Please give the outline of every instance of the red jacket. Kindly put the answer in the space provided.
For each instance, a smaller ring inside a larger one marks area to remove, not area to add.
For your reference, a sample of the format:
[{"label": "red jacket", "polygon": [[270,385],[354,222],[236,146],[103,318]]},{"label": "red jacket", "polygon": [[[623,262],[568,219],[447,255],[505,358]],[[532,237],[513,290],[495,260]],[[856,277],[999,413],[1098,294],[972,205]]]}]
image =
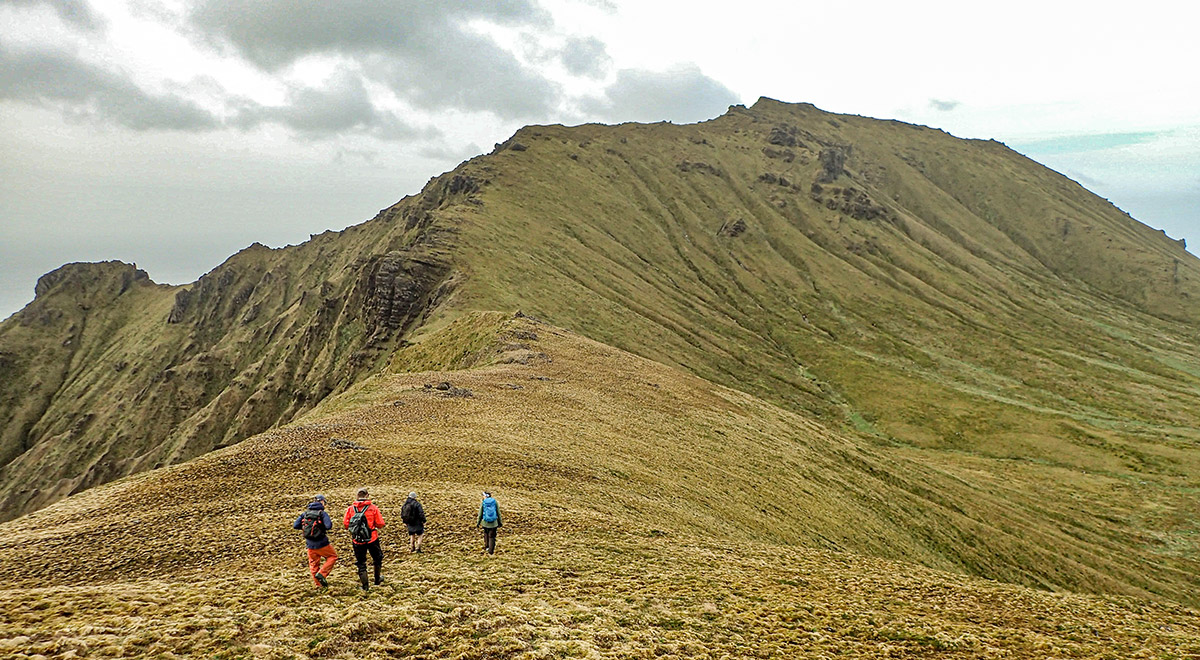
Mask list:
[{"label": "red jacket", "polygon": [[378,529],[383,528],[386,524],[378,507],[369,500],[358,500],[347,508],[344,518],[343,527],[348,528],[351,519],[354,514],[366,507],[366,517],[368,524],[372,530],[372,536],[368,543],[377,541],[379,536]]}]

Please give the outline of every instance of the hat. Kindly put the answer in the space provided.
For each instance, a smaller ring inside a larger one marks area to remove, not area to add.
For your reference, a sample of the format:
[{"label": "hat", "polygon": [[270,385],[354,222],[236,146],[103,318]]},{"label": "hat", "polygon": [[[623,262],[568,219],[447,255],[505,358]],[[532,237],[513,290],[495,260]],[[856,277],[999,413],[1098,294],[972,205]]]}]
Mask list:
[{"label": "hat", "polygon": [[326,499],[325,495],[321,494],[317,494],[312,500],[317,501],[324,502]]},{"label": "hat", "polygon": [[483,495],[486,499],[486,497],[491,497],[491,493],[487,491],[483,491]]},{"label": "hat", "polygon": [[409,498],[415,499],[417,496],[418,495],[414,492],[410,492],[408,495]]}]

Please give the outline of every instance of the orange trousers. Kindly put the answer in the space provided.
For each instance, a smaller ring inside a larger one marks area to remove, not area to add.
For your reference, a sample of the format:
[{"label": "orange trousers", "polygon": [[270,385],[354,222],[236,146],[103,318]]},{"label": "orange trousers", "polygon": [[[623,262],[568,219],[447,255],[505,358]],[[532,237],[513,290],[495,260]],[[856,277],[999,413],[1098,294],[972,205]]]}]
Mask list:
[{"label": "orange trousers", "polygon": [[307,552],[310,571],[314,584],[321,586],[315,577],[318,572],[323,576],[328,576],[337,559],[337,554],[332,544],[319,549],[308,549]]}]

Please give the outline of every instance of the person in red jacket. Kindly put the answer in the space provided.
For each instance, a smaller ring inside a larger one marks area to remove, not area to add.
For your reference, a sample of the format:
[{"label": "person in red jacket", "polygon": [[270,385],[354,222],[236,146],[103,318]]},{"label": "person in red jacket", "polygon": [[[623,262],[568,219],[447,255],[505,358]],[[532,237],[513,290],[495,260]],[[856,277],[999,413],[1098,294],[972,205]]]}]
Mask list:
[{"label": "person in red jacket", "polygon": [[374,583],[380,586],[383,582],[381,574],[382,554],[379,539],[379,532],[386,524],[379,509],[369,498],[368,490],[364,488],[358,491],[356,501],[347,508],[344,518],[344,527],[350,531],[352,539],[358,574],[363,590],[369,591],[368,575],[366,569],[366,554],[370,552],[374,566]]}]

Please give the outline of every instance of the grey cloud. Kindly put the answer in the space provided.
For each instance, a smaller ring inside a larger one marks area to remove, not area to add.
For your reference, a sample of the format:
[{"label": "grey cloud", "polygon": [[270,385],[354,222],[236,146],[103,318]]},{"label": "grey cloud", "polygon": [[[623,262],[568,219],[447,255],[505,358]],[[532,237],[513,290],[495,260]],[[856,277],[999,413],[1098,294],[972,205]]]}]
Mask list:
[{"label": "grey cloud", "polygon": [[61,107],[70,116],[106,121],[136,130],[160,129],[194,131],[216,128],[220,123],[211,113],[188,100],[174,95],[148,93],[120,75],[60,53],[40,51],[15,54],[0,47],[0,99]]},{"label": "grey cloud", "polygon": [[952,111],[962,104],[961,102],[953,100],[930,99],[929,106],[937,111],[946,112]]},{"label": "grey cloud", "polygon": [[709,119],[723,113],[728,106],[739,102],[737,96],[721,83],[705,75],[693,64],[663,72],[629,69],[619,71],[615,82],[605,90],[605,98],[584,103],[584,110],[612,121],[663,121],[691,122]]},{"label": "grey cloud", "polygon": [[[191,14],[192,25],[201,39],[234,51],[266,71],[277,71],[308,55],[339,55],[353,60],[371,80],[384,84],[406,101],[423,110],[457,109],[492,113],[503,119],[539,119],[548,116],[563,94],[559,86],[523,64],[488,38],[464,27],[469,20],[481,19],[509,25],[547,27],[550,17],[528,0],[498,3],[431,3],[424,0],[406,0],[384,3],[359,0],[338,3],[283,0],[277,2],[204,0]],[[573,75],[599,77],[610,64],[603,42],[594,38],[570,38],[560,52],[547,55],[559,59]]]},{"label": "grey cloud", "polygon": [[483,152],[482,148],[473,142],[459,148],[452,148],[444,145],[427,147],[420,152],[420,155],[427,158],[446,161],[456,161],[460,162],[474,157],[479,155]]},{"label": "grey cloud", "polygon": [[319,138],[348,133],[365,133],[384,140],[405,140],[417,138],[432,138],[441,134],[434,128],[417,128],[405,122],[393,113],[378,108],[373,104],[360,76],[342,71],[322,87],[298,87],[290,89],[286,104],[279,106],[265,106],[244,100],[232,122],[245,130],[266,123],[276,123],[289,127],[308,138]]},{"label": "grey cloud", "polygon": [[469,3],[410,0],[383,3],[366,0],[348,0],[341,2],[313,2],[309,0],[206,0],[193,11],[191,22],[202,38],[231,48],[266,71],[278,70],[309,54],[336,54],[356,59],[374,78],[391,86],[402,97],[424,109],[452,108],[491,111],[504,118],[525,118],[543,115],[556,103],[557,87],[523,65],[487,37],[469,31],[464,25],[470,20],[483,19],[509,25],[548,25],[549,17],[528,1]]},{"label": "grey cloud", "polygon": [[360,150],[339,148],[333,157],[333,162],[337,164],[342,164],[352,159],[358,159],[370,165],[374,165],[379,159],[379,152],[372,150]]},{"label": "grey cloud", "polygon": [[436,37],[437,44],[427,44],[424,57],[375,57],[365,66],[373,78],[385,83],[400,96],[417,106],[429,110],[452,108],[473,111],[487,111],[505,119],[523,119],[543,117],[554,107],[559,93],[557,86],[534,72],[516,64],[512,55],[493,43],[462,33],[449,33]]},{"label": "grey cloud", "polygon": [[[205,131],[231,126],[245,131],[270,122],[285,126],[310,139],[349,133],[360,133],[391,141],[437,138],[441,133],[433,127],[415,127],[391,112],[377,108],[372,102],[360,76],[343,71],[323,87],[297,87],[289,90],[285,105],[265,106],[246,99],[227,99],[232,117],[227,122],[183,96],[169,93],[153,94],[142,89],[121,74],[104,69],[63,53],[42,51],[12,53],[0,46],[0,99],[60,108],[67,117],[105,122],[138,131],[156,130]],[[197,87],[219,96],[224,90],[214,80],[202,77],[178,89]]]},{"label": "grey cloud", "polygon": [[561,54],[561,60],[567,71],[576,76],[587,76],[598,77],[602,75],[605,69],[611,62],[603,42],[593,37],[586,38],[572,38],[568,40]]},{"label": "grey cloud", "polygon": [[91,30],[99,30],[104,26],[104,22],[93,11],[88,3],[82,0],[0,0],[0,5],[5,5],[22,7],[39,6],[50,6],[65,22]]}]

